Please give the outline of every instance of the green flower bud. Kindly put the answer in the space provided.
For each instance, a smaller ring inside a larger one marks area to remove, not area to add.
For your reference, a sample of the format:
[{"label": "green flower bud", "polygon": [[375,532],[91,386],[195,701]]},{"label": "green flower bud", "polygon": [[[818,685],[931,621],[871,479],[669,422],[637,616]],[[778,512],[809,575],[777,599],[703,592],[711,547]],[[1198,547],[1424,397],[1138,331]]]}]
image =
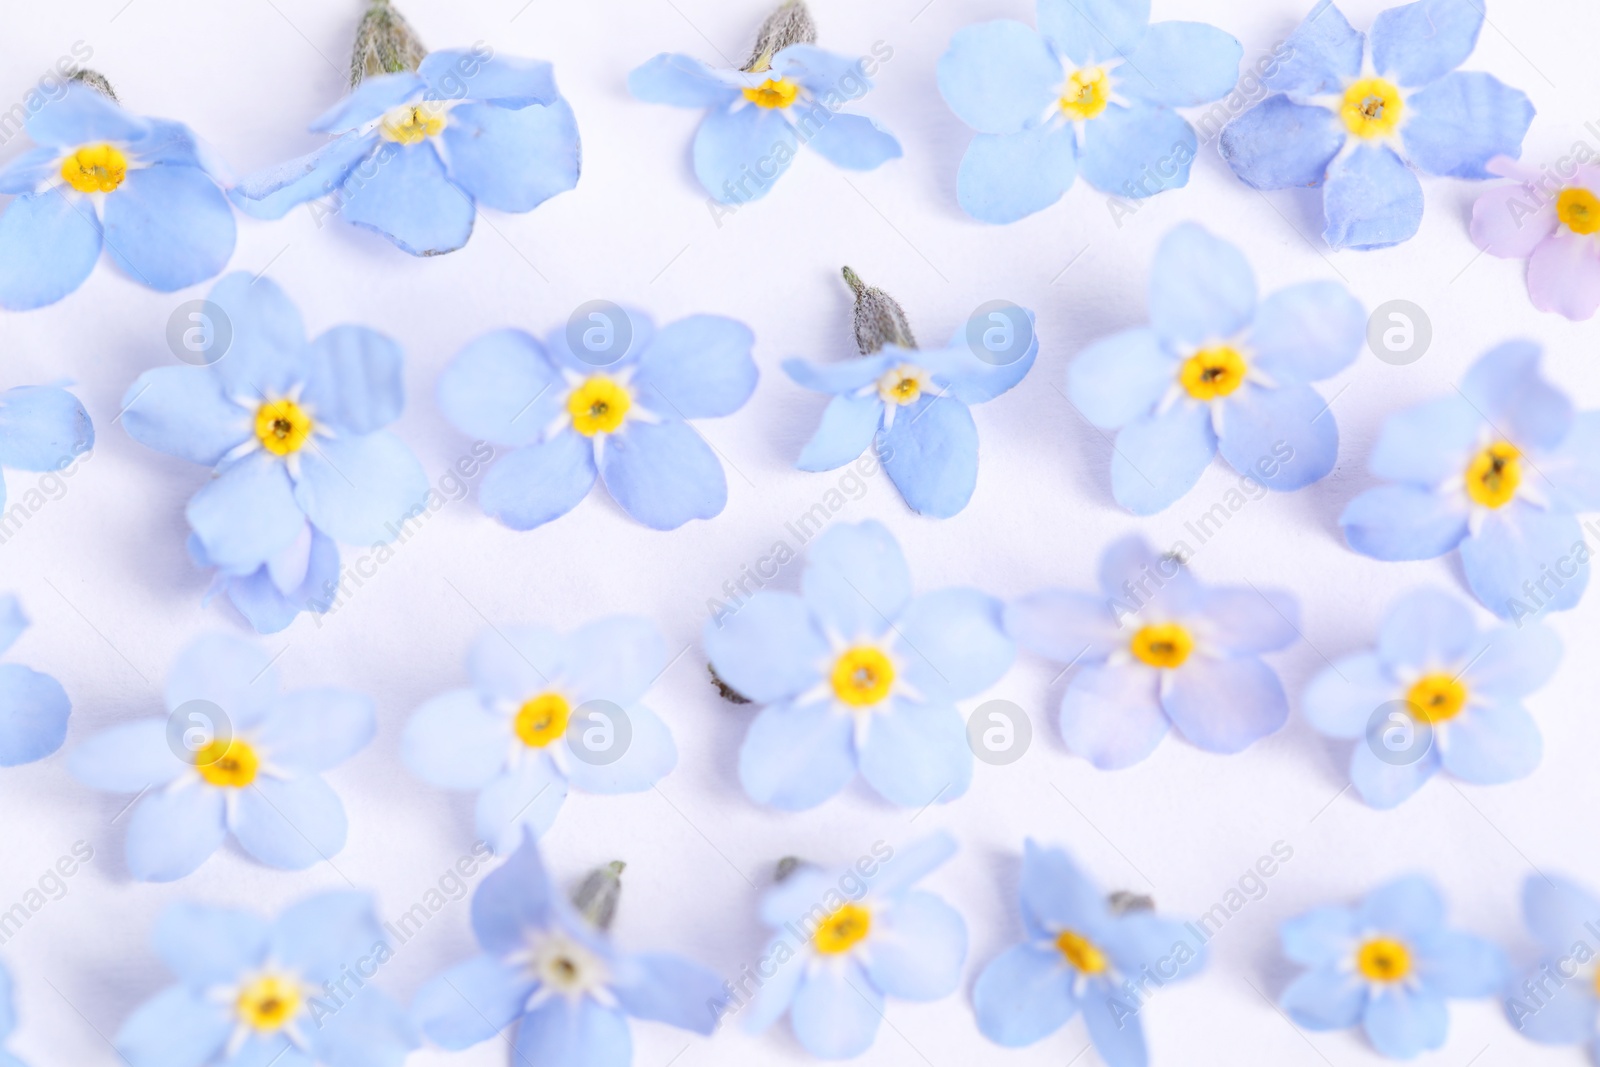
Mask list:
[{"label": "green flower bud", "polygon": [[389,0],[372,0],[358,25],[350,70],[350,87],[355,89],[367,76],[416,70],[428,53],[407,21],[391,5]]},{"label": "green flower bud", "polygon": [[917,346],[905,314],[898,302],[880,289],[866,286],[850,267],[843,267],[843,276],[856,295],[854,314],[854,330],[860,352],[863,356],[872,355],[888,344],[894,344],[904,349],[915,349]]},{"label": "green flower bud", "polygon": [[70,80],[84,85],[100,93],[114,102],[119,102],[117,96],[105,76],[96,71],[84,68],[72,74]]},{"label": "green flower bud", "polygon": [[772,57],[784,48],[797,43],[814,44],[817,38],[816,28],[811,15],[803,0],[785,0],[767,18],[761,26],[756,44],[749,59],[742,69],[747,72],[761,73],[769,70]]},{"label": "green flower bud", "polygon": [[579,885],[572,897],[573,905],[591,925],[601,931],[608,931],[614,919],[621,891],[620,876],[626,865],[621,860],[612,862],[589,873]]}]

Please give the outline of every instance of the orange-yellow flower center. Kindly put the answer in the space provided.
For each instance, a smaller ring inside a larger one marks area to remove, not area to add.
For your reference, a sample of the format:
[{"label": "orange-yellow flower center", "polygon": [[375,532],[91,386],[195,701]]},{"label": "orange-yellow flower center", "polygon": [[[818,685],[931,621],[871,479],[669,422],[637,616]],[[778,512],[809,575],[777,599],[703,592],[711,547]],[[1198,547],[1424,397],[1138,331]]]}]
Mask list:
[{"label": "orange-yellow flower center", "polygon": [[198,772],[202,779],[213,786],[241,789],[251,785],[257,777],[259,766],[259,757],[250,744],[239,738],[213,740],[194,754],[194,761]]},{"label": "orange-yellow flower center", "polygon": [[1168,622],[1144,626],[1135,633],[1130,643],[1130,649],[1135,658],[1150,666],[1163,669],[1174,669],[1182,666],[1193,651],[1194,640],[1187,628],[1180,624]]},{"label": "orange-yellow flower center", "polygon": [[895,675],[893,664],[880,649],[869,646],[859,646],[845,650],[835,662],[831,675],[831,684],[836,697],[845,704],[856,707],[868,707],[882,702],[889,694]]},{"label": "orange-yellow flower center", "polygon": [[1376,938],[1363,943],[1357,953],[1357,968],[1364,977],[1374,982],[1394,982],[1403,980],[1412,970],[1410,951],[1401,942],[1388,938]]},{"label": "orange-yellow flower center", "polygon": [[1477,454],[1469,464],[1465,477],[1466,489],[1469,496],[1475,503],[1490,508],[1500,508],[1512,500],[1522,480],[1520,452],[1510,442],[1500,441],[1492,444]]},{"label": "orange-yellow flower center", "polygon": [[884,402],[906,407],[916,402],[921,396],[928,383],[928,374],[923,369],[910,364],[902,364],[891,369],[880,378],[877,389]]},{"label": "orange-yellow flower center", "polygon": [[571,707],[567,699],[558,693],[548,692],[536,696],[523,703],[515,717],[515,733],[528,747],[544,747],[564,736],[570,719]]},{"label": "orange-yellow flower center", "polygon": [[1340,114],[1350,132],[1359,138],[1368,139],[1390,136],[1397,129],[1404,111],[1404,101],[1398,88],[1388,80],[1373,77],[1356,80],[1347,87],[1343,97]]},{"label": "orange-yellow flower center", "polygon": [[1588,190],[1580,188],[1566,188],[1560,193],[1557,200],[1557,213],[1559,220],[1575,233],[1582,235],[1593,234],[1600,230],[1600,199]]},{"label": "orange-yellow flower center", "polygon": [[799,95],[800,87],[798,83],[785,78],[772,79],[768,78],[760,86],[743,88],[743,94],[747,100],[759,107],[766,109],[782,109],[791,106]]},{"label": "orange-yellow flower center", "polygon": [[301,1009],[303,994],[298,984],[291,980],[277,975],[265,975],[245,984],[236,998],[235,1009],[240,1021],[258,1032],[270,1033],[280,1030],[288,1024]]},{"label": "orange-yellow flower center", "polygon": [[818,952],[827,955],[836,955],[847,951],[866,937],[871,929],[871,915],[865,908],[855,904],[845,904],[822,922],[813,936],[813,943]]},{"label": "orange-yellow flower center", "polygon": [[1108,970],[1109,962],[1106,956],[1095,944],[1076,932],[1064,930],[1055,938],[1055,946],[1075,969],[1081,973],[1090,976],[1098,975]]},{"label": "orange-yellow flower center", "polygon": [[1106,109],[1110,95],[1110,82],[1104,70],[1098,67],[1077,70],[1072,73],[1063,87],[1058,103],[1063,113],[1071,120],[1088,120],[1098,116]]},{"label": "orange-yellow flower center", "polygon": [[571,392],[567,401],[567,409],[576,431],[585,436],[614,432],[618,429],[632,406],[632,398],[627,389],[614,379],[604,375],[596,375],[587,379]]},{"label": "orange-yellow flower center", "polygon": [[1197,400],[1208,401],[1231,394],[1243,384],[1248,370],[1246,362],[1237,349],[1225,344],[1196,351],[1180,367],[1180,383],[1190,396]]},{"label": "orange-yellow flower center", "polygon": [[1433,673],[1422,677],[1409,688],[1405,700],[1415,709],[1418,716],[1429,723],[1441,723],[1452,719],[1462,711],[1468,700],[1467,687],[1449,674]]},{"label": "orange-yellow flower center", "polygon": [[98,144],[81,147],[63,160],[60,172],[62,179],[75,190],[82,193],[111,192],[118,188],[126,176],[128,165],[125,155],[111,144]]},{"label": "orange-yellow flower center", "polygon": [[414,145],[440,133],[446,124],[445,109],[439,102],[421,102],[394,108],[383,117],[379,127],[381,135],[388,140],[404,145]]},{"label": "orange-yellow flower center", "polygon": [[258,407],[255,418],[255,433],[262,446],[268,451],[279,456],[284,456],[297,452],[307,443],[314,429],[314,422],[304,408],[294,401],[286,398],[265,402]]}]

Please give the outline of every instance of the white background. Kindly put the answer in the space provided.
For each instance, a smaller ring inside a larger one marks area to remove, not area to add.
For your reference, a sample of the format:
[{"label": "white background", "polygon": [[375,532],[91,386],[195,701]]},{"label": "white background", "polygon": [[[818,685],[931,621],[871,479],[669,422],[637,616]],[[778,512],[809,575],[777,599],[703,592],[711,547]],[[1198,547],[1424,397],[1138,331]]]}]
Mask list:
[{"label": "white background", "polygon": [[[289,688],[339,683],[374,696],[381,724],[374,744],[329,775],[349,810],[350,842],[333,862],[299,874],[263,868],[228,848],[176,885],[133,883],[122,858],[123,798],[92,792],[68,778],[63,754],[104,726],[162,712],[158,688],[172,657],[201,631],[248,632],[226,603],[199,606],[207,578],[186,560],[182,508],[206,472],[134,444],[114,421],[125,388],[143,370],[173,362],[163,335],[172,308],[207,291],[154,294],[102,264],[84,287],[51,309],[0,317],[0,387],[70,378],[94,418],[100,443],[65,492],[0,549],[0,589],[16,589],[36,622],[8,657],[59,677],[75,705],[64,753],[0,774],[0,908],[8,907],[79,840],[96,858],[0,952],[21,989],[17,1052],[33,1064],[118,1062],[108,1041],[134,1007],[170,980],[149,944],[155,915],[179,898],[274,911],[320,888],[371,887],[386,918],[408,909],[471,844],[471,797],[422,786],[400,764],[397,739],[412,708],[464,680],[463,653],[488,620],[573,626],[624,610],[659,621],[679,658],[649,697],[674,728],[681,761],[657,791],[617,799],[572,795],[544,847],[564,883],[613,857],[630,863],[616,934],[624,946],[680,950],[731,976],[760,953],[756,898],[782,854],[847,863],[879,839],[897,847],[941,826],[959,836],[962,852],[926,882],[965,914],[972,942],[961,989],[937,1004],[894,1002],[867,1062],[1067,1064],[1088,1042],[1080,1020],[1027,1051],[1003,1052],[976,1032],[969,988],[983,965],[1020,936],[1015,896],[1023,837],[1066,845],[1105,886],[1148,891],[1173,915],[1204,913],[1279,839],[1294,857],[1218,935],[1204,976],[1161,992],[1145,1013],[1156,1064],[1359,1064],[1379,1062],[1358,1033],[1300,1034],[1271,1005],[1293,973],[1277,953],[1279,922],[1407,871],[1429,872],[1449,893],[1452,920],[1527,957],[1519,890],[1533,870],[1566,871],[1600,889],[1600,861],[1587,830],[1599,801],[1593,655],[1597,597],[1555,621],[1569,652],[1559,678],[1528,703],[1546,735],[1546,759],[1530,780],[1492,789],[1433,782],[1396,812],[1375,813],[1346,791],[1348,745],[1324,741],[1299,719],[1238,757],[1207,756],[1173,737],[1133,770],[1102,774],[1066,752],[1055,725],[1059,668],[1025,656],[992,693],[1029,709],[1034,748],[1012,767],[979,766],[967,796],[919,815],[887,806],[861,785],[804,815],[765,812],[742,796],[734,765],[749,713],[715,698],[698,641],[710,599],[838,481],[792,469],[824,403],[781,375],[782,358],[853,355],[842,263],[898,296],[925,342],[942,342],[980,302],[1003,297],[1037,310],[1043,353],[1020,388],[975,412],[984,448],[972,504],[945,522],[912,515],[881,476],[839,518],[884,520],[902,541],[920,590],[967,583],[1009,598],[1051,583],[1088,588],[1101,547],[1131,530],[1167,546],[1237,481],[1220,462],[1179,505],[1143,521],[1109,499],[1109,445],[1063,399],[1065,365],[1092,339],[1145,321],[1145,280],[1155,244],[1174,223],[1193,218],[1242,244],[1267,291],[1298,280],[1343,278],[1368,307],[1402,297],[1427,309],[1435,341],[1420,363],[1394,368],[1368,354],[1325,388],[1343,431],[1339,469],[1313,489],[1251,503],[1193,561],[1201,579],[1289,587],[1301,596],[1307,642],[1274,659],[1293,695],[1330,659],[1364,647],[1393,597],[1422,583],[1465,593],[1455,559],[1387,565],[1351,553],[1335,518],[1370,481],[1363,460],[1388,413],[1447,392],[1479,353],[1513,335],[1542,340],[1548,373],[1588,408],[1600,404],[1594,329],[1533,311],[1520,264],[1478,255],[1465,231],[1477,184],[1425,179],[1427,213],[1417,238],[1387,252],[1327,252],[1316,194],[1252,192],[1205,146],[1188,188],[1161,196],[1116,226],[1103,197],[1080,181],[1056,207],[1007,228],[972,223],[954,203],[955,172],[970,133],[942,104],[934,66],[956,28],[991,17],[1034,18],[1027,0],[815,0],[823,47],[859,55],[881,40],[895,50],[862,106],[902,140],[906,158],[861,175],[804,156],[770,197],[715,225],[687,164],[697,113],[634,102],[627,72],[661,50],[741,62],[766,8],[764,0],[409,0],[402,8],[434,48],[489,41],[498,52],[551,59],[585,138],[581,184],[529,215],[485,214],[465,250],[426,261],[300,208],[276,224],[242,220],[233,268],[266,272],[299,304],[312,335],[344,321],[385,329],[406,346],[409,405],[397,427],[436,479],[471,446],[439,417],[431,397],[438,372],[464,343],[494,326],[549,330],[598,296],[643,306],[664,322],[698,311],[733,315],[754,327],[763,381],[744,411],[699,427],[727,459],[730,503],[722,517],[663,535],[633,523],[599,489],[570,515],[530,534],[500,528],[467,499],[437,514],[336,614],[265,639]],[[9,107],[80,40],[131,110],[185,120],[243,173],[312,149],[306,124],[342,94],[355,0],[96,0],[11,6],[0,41],[0,105]],[[1530,94],[1539,109],[1523,158],[1552,163],[1600,116],[1600,8],[1572,0],[1496,2],[1468,68],[1488,70]],[[1523,1042],[1491,1001],[1454,1002],[1448,1046],[1418,1062],[1458,1067],[1581,1062],[1581,1053]],[[653,1024],[635,1025],[636,1063],[648,1067],[802,1061],[786,1023],[757,1038],[730,1028],[709,1041]],[[1208,20],[1242,39],[1247,63],[1268,52],[1306,13],[1300,0],[1156,0],[1156,17]],[[407,1003],[424,979],[473,952],[466,903],[450,904],[384,970],[378,982]],[[451,1056],[425,1049],[412,1063],[506,1064],[505,1042]],[[1381,0],[1349,0],[1351,22],[1368,27]],[[7,472],[12,502],[39,476]]]}]

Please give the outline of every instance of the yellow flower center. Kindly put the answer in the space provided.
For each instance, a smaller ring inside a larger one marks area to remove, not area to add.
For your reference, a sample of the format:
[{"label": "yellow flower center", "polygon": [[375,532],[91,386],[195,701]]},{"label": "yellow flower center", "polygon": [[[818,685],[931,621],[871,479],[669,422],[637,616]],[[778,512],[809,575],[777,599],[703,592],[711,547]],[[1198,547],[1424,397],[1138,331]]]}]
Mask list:
[{"label": "yellow flower center", "polygon": [[871,915],[865,908],[854,904],[846,904],[823,921],[813,936],[813,942],[817,951],[826,955],[835,955],[845,952],[865,938],[868,934],[871,926]]},{"label": "yellow flower center", "polygon": [[1060,932],[1055,941],[1056,948],[1064,955],[1071,965],[1081,973],[1092,976],[1105,972],[1109,966],[1109,961],[1103,952],[1089,940],[1071,930]]},{"label": "yellow flower center", "polygon": [[570,718],[571,706],[565,697],[553,692],[547,692],[534,697],[522,704],[515,719],[515,733],[528,747],[544,747],[564,736]]},{"label": "yellow flower center", "polygon": [[886,402],[901,406],[907,406],[916,402],[922,394],[927,380],[927,373],[921,368],[908,364],[903,364],[890,370],[880,378],[878,385],[879,396]]},{"label": "yellow flower center", "polygon": [[1164,669],[1176,669],[1184,664],[1194,648],[1194,640],[1188,630],[1180,624],[1171,622],[1147,625],[1135,633],[1130,643],[1131,652],[1140,661],[1153,667]]},{"label": "yellow flower center", "polygon": [[622,423],[632,405],[632,398],[626,388],[612,378],[602,375],[597,375],[589,378],[571,392],[567,401],[567,409],[577,432],[586,436],[614,432]]},{"label": "yellow flower center", "polygon": [[422,102],[415,104],[402,106],[389,111],[380,122],[380,133],[386,139],[404,145],[417,144],[440,133],[446,124],[445,108],[438,102]]},{"label": "yellow flower center", "polygon": [[1340,114],[1350,132],[1363,139],[1383,137],[1393,134],[1398,127],[1404,111],[1404,102],[1399,90],[1395,85],[1381,78],[1367,78],[1352,82],[1346,89],[1343,99]]},{"label": "yellow flower center", "polygon": [[307,443],[314,429],[314,423],[307,411],[293,400],[285,398],[266,402],[259,406],[255,418],[255,434],[264,448],[275,455],[284,456],[297,452]]},{"label": "yellow flower center", "polygon": [[1485,448],[1470,462],[1465,477],[1467,493],[1476,504],[1491,508],[1500,508],[1512,500],[1522,480],[1520,453],[1510,442],[1500,441]]},{"label": "yellow flower center", "polygon": [[793,104],[799,95],[800,87],[798,83],[784,78],[774,79],[768,78],[760,86],[743,88],[744,97],[757,106],[766,109],[783,109]]},{"label": "yellow flower center", "polygon": [[1468,699],[1468,691],[1463,684],[1448,674],[1436,673],[1422,677],[1410,687],[1405,698],[1408,704],[1415,708],[1420,717],[1430,723],[1440,723],[1452,719],[1462,711]]},{"label": "yellow flower center", "polygon": [[1360,947],[1357,957],[1357,968],[1363,976],[1372,981],[1393,982],[1403,980],[1411,971],[1411,960],[1409,951],[1401,942],[1388,938],[1377,938],[1366,942]]},{"label": "yellow flower center", "polygon": [[847,650],[837,658],[831,674],[831,684],[836,697],[845,704],[855,707],[868,707],[882,702],[888,695],[895,676],[894,667],[886,655],[879,649],[869,646],[858,646]]},{"label": "yellow flower center", "polygon": [[1074,71],[1063,88],[1059,101],[1060,108],[1069,119],[1077,121],[1092,119],[1100,115],[1109,103],[1110,85],[1107,75],[1101,67]]},{"label": "yellow flower center", "polygon": [[239,1020],[259,1032],[272,1032],[284,1028],[300,1010],[303,994],[298,984],[290,979],[274,975],[265,975],[244,986],[236,998],[235,1007]]},{"label": "yellow flower center", "polygon": [[1586,189],[1578,188],[1567,188],[1560,193],[1557,200],[1557,214],[1560,221],[1577,234],[1588,235],[1600,231],[1600,199]]},{"label": "yellow flower center", "polygon": [[1208,401],[1231,394],[1243,384],[1248,368],[1243,356],[1232,346],[1221,345],[1198,350],[1184,362],[1180,370],[1180,383],[1190,396],[1197,400]]},{"label": "yellow flower center", "polygon": [[213,786],[241,789],[253,784],[259,769],[259,758],[251,745],[239,738],[228,740],[218,739],[212,741],[197,752],[194,757],[196,768],[202,779]]},{"label": "yellow flower center", "polygon": [[118,149],[109,144],[83,146],[63,160],[60,173],[63,180],[74,189],[83,193],[108,192],[116,190],[125,178],[127,170],[127,159]]}]

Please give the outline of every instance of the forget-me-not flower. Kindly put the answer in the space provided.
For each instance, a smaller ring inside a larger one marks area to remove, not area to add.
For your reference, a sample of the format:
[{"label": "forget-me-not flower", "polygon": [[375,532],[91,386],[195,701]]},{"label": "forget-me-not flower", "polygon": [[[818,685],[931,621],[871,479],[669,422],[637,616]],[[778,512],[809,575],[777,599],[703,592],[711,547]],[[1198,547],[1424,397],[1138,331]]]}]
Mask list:
[{"label": "forget-me-not flower", "polygon": [[1535,111],[1527,96],[1485,73],[1455,70],[1472,53],[1485,18],[1482,0],[1420,0],[1380,12],[1369,37],[1354,29],[1331,0],[1322,0],[1284,43],[1291,56],[1261,80],[1271,95],[1222,129],[1220,150],[1241,180],[1258,189],[1323,186],[1324,238],[1334,248],[1378,249],[1407,240],[1417,232],[1423,213],[1423,191],[1415,172],[1475,180],[1491,177],[1486,165],[1495,155],[1518,156]]},{"label": "forget-me-not flower", "polygon": [[752,1032],[764,1030],[787,1012],[795,1037],[810,1054],[825,1059],[847,1059],[864,1053],[874,1042],[888,997],[919,1002],[941,999],[957,989],[967,951],[968,931],[960,914],[939,896],[913,887],[925,876],[946,862],[958,848],[952,835],[942,832],[891,852],[887,858],[867,857],[835,872],[803,864],[792,869],[761,897],[760,919],[775,932],[763,955],[763,982],[747,1004],[742,1025]]},{"label": "forget-me-not flower", "polygon": [[1540,375],[1541,347],[1530,341],[1510,341],[1493,348],[1473,365],[1454,394],[1398,413],[1387,420],[1368,460],[1371,473],[1388,483],[1365,491],[1350,502],[1338,519],[1348,542],[1357,552],[1382,560],[1430,560],[1460,547],[1462,567],[1473,594],[1496,615],[1518,621],[1546,610],[1568,610],[1579,602],[1589,577],[1589,555],[1576,513],[1600,509],[1600,412],[1574,412],[1570,399]]},{"label": "forget-me-not flower", "polygon": [[1118,503],[1139,515],[1153,514],[1169,506],[1192,488],[1218,452],[1240,474],[1278,492],[1297,490],[1326,477],[1336,462],[1339,438],[1334,414],[1312,383],[1332,376],[1354,362],[1366,336],[1366,314],[1360,303],[1338,282],[1306,282],[1283,288],[1258,303],[1255,276],[1240,250],[1191,222],[1172,229],[1159,246],[1149,282],[1150,326],[1121,332],[1089,346],[1068,368],[1069,395],[1084,417],[1099,428],[1117,431],[1111,469],[1112,492]]},{"label": "forget-me-not flower", "polygon": [[403,756],[413,771],[431,783],[448,788],[477,790],[476,833],[500,852],[511,852],[523,838],[524,827],[538,837],[551,827],[571,785],[588,792],[618,793],[646,791],[673,769],[678,754],[669,728],[641,699],[669,662],[665,641],[656,626],[640,618],[615,617],[588,624],[567,637],[541,626],[503,626],[481,635],[468,656],[473,688],[455,690],[430,700],[414,713],[403,738]]},{"label": "forget-me-not flower", "polygon": [[[83,454],[93,448],[95,436],[91,419],[80,401],[63,387],[51,386],[24,386],[0,391],[0,467],[39,472],[63,470]],[[4,508],[7,498],[4,480],[0,476],[0,509]]]},{"label": "forget-me-not flower", "polygon": [[1515,180],[1487,191],[1474,202],[1470,232],[1475,245],[1497,257],[1527,259],[1527,288],[1531,301],[1538,310],[1558,313],[1574,321],[1588,320],[1600,309],[1600,166],[1575,164],[1570,156],[1558,162],[1555,176],[1563,181],[1553,190],[1551,173],[1498,156],[1485,166],[1491,173]]},{"label": "forget-me-not flower", "polygon": [[1508,990],[1504,1007],[1509,1021],[1523,1037],[1545,1045],[1587,1045],[1592,1062],[1600,1063],[1600,966],[1600,900],[1577,883],[1559,875],[1531,874],[1523,884],[1522,902],[1524,921],[1538,943],[1539,958]]},{"label": "forget-me-not flower", "polygon": [[1121,769],[1147,758],[1173,724],[1195,746],[1217,753],[1235,753],[1282,727],[1288,715],[1288,700],[1278,674],[1260,658],[1263,653],[1281,650],[1298,641],[1298,603],[1287,593],[1241,586],[1202,586],[1176,555],[1158,555],[1136,534],[1111,544],[1100,558],[1098,595],[1048,588],[1006,606],[1006,627],[1020,645],[1055,662],[1079,665],[1063,694],[1059,718],[1062,735],[1071,749],[1101,769]]},{"label": "forget-me-not flower", "polygon": [[860,773],[882,797],[900,806],[919,807],[960,797],[971,782],[973,755],[955,701],[982,692],[1001,677],[1014,658],[1014,646],[1001,627],[1001,602],[977,590],[951,587],[913,597],[910,570],[891,532],[877,521],[831,526],[810,545],[799,594],[761,590],[742,604],[731,618],[709,621],[703,639],[717,678],[762,708],[751,724],[739,754],[739,778],[751,799],[785,810],[802,810],[823,803]]},{"label": "forget-me-not flower", "polygon": [[135,116],[98,91],[76,81],[30,116],[24,125],[37,146],[0,168],[0,193],[16,195],[0,218],[0,307],[22,311],[55,303],[78,288],[89,275],[104,248],[126,275],[150,288],[167,293],[217,276],[232,255],[237,234],[233,211],[216,181],[220,169],[189,128],[178,122]]},{"label": "forget-me-not flower", "polygon": [[739,70],[715,69],[689,55],[662,53],[633,71],[627,80],[633,96],[648,102],[707,110],[693,144],[693,167],[698,180],[714,200],[735,206],[764,197],[806,145],[836,165],[849,170],[871,170],[903,153],[897,140],[868,117],[841,113],[841,109],[873,88],[869,73],[894,52],[886,46],[875,48],[873,56],[852,60],[815,46],[815,30],[801,0],[786,0],[768,21],[751,59]]},{"label": "forget-me-not flower", "polygon": [[1357,739],[1351,763],[1351,780],[1369,805],[1388,809],[1408,798],[1441,767],[1462,780],[1481,785],[1498,784],[1529,775],[1541,759],[1543,738],[1521,701],[1551,679],[1561,659],[1561,641],[1545,625],[1501,626],[1480,633],[1469,608],[1454,598],[1434,590],[1421,590],[1396,601],[1381,625],[1376,648],[1337,660],[1313,679],[1302,701],[1307,719],[1317,730],[1334,738]]},{"label": "forget-me-not flower", "polygon": [[193,872],[232,834],[244,851],[268,866],[294,870],[307,868],[343,849],[348,825],[341,800],[320,774],[344,762],[367,744],[376,730],[372,700],[348,690],[321,687],[280,695],[272,657],[254,643],[218,634],[194,641],[175,661],[166,680],[165,699],[169,714],[112,727],[83,742],[69,755],[68,770],[86,785],[109,792],[141,794],[128,817],[126,855],[130,874],[142,881],[172,881]]},{"label": "forget-me-not flower", "polygon": [[281,630],[308,607],[326,603],[339,573],[337,542],[366,545],[393,540],[406,519],[419,513],[430,487],[412,450],[384,428],[399,416],[404,404],[401,349],[393,340],[365,326],[336,326],[308,343],[300,313],[273,282],[241,272],[222,278],[208,297],[213,312],[228,320],[232,343],[207,366],[162,367],[142,374],[127,391],[122,422],[131,436],[149,447],[214,469],[214,476],[189,501],[190,552],[198,564],[218,570],[213,592],[221,588],[260,633]]},{"label": "forget-me-not flower", "polygon": [[1505,954],[1489,941],[1445,926],[1445,904],[1429,880],[1411,875],[1372,891],[1358,906],[1323,906],[1282,924],[1282,949],[1290,961],[1306,968],[1282,993],[1281,1006],[1297,1025],[1312,1030],[1346,1029],[1360,1024],[1377,1052],[1392,1058],[1409,1058],[1444,1045],[1448,1027],[1447,998],[1492,996],[1502,990],[1510,974]]},{"label": "forget-me-not flower", "polygon": [[603,1067],[627,1067],[633,1061],[629,1017],[660,1022],[705,1035],[713,1031],[726,997],[720,978],[704,967],[669,953],[628,953],[614,947],[604,930],[592,925],[553,886],[531,834],[503,866],[487,875],[472,897],[472,928],[483,953],[427,982],[416,996],[411,1016],[425,1037],[445,1049],[459,1050],[493,1039],[515,1023],[514,1061],[519,1063]]},{"label": "forget-me-not flower", "polygon": [[320,894],[289,907],[272,923],[249,911],[181,903],[170,905],[158,920],[153,936],[158,954],[178,980],[139,1006],[122,1026],[114,1043],[130,1067],[236,1067],[247,1064],[299,1067],[398,1067],[417,1043],[400,1005],[370,983],[395,950],[375,917],[372,898],[365,893],[339,891]]},{"label": "forget-me-not flower", "polygon": [[1041,847],[1029,839],[1025,844],[1020,889],[1022,918],[1027,938],[986,965],[972,992],[979,1030],[992,1041],[1011,1048],[1031,1045],[1050,1035],[1081,1011],[1096,1052],[1107,1067],[1147,1067],[1149,1055],[1139,1013],[1155,988],[1196,975],[1206,964],[1206,949],[1188,924],[1161,918],[1144,907],[1119,908],[1078,869],[1064,849]]},{"label": "forget-me-not flower", "polygon": [[978,134],[969,145],[957,178],[958,201],[973,218],[992,223],[1010,223],[1056,203],[1080,172],[1092,186],[1112,196],[1142,198],[1185,185],[1198,147],[1195,129],[1173,108],[1207,103],[1225,97],[1237,83],[1242,46],[1234,37],[1205,23],[1174,21],[1150,24],[1150,0],[1037,0],[1037,31],[1011,19],[981,23],[958,31],[938,66],[938,85],[949,107]]},{"label": "forget-me-not flower", "polygon": [[484,477],[479,500],[485,511],[513,529],[528,530],[566,514],[588,494],[599,476],[622,509],[645,525],[663,531],[720,514],[727,501],[727,485],[720,458],[688,421],[733,414],[749,399],[759,375],[751,354],[754,336],[742,323],[719,316],[695,315],[657,329],[645,313],[610,306],[594,313],[599,322],[553,331],[543,343],[521,330],[501,329],[471,342],[440,375],[437,399],[446,418],[460,431],[513,450],[501,456]]},{"label": "forget-me-not flower", "polygon": [[[69,698],[60,683],[53,677],[17,664],[0,664],[0,767],[14,766],[38,760],[58,750],[65,738],[71,707]],[[0,595],[0,655],[8,650],[30,623],[15,595]]]}]

